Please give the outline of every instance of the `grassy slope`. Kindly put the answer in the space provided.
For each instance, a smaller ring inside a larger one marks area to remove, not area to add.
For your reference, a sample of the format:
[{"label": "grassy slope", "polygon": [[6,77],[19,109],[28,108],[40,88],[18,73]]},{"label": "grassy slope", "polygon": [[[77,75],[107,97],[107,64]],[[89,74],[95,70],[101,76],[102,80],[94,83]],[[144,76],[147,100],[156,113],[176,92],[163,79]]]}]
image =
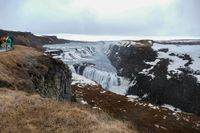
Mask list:
[{"label": "grassy slope", "polygon": [[110,117],[106,114],[102,112],[93,110],[82,106],[77,104],[68,103],[60,102],[45,98],[43,98],[38,95],[31,95],[27,93],[19,91],[15,91],[4,88],[0,88],[0,132],[6,133],[7,132],[18,132],[22,133],[33,132],[35,133],[40,132],[42,133],[47,132],[56,132],[61,133],[65,132],[68,133],[73,132],[75,133],[86,132],[107,133],[105,132],[113,133],[117,133],[122,132],[126,133],[133,132],[132,130],[128,129],[127,125],[121,122]]},{"label": "grassy slope", "polygon": [[43,54],[41,52],[37,51],[33,48],[17,45],[18,46],[14,46],[14,50],[13,51],[3,52],[0,53],[0,79],[1,81],[5,81],[9,83],[14,87],[12,88],[24,88],[24,87],[26,83],[29,84],[27,78],[27,81],[24,80],[25,78],[26,80],[25,75],[19,64],[28,65],[32,63],[29,63],[35,59],[32,57],[37,57]]},{"label": "grassy slope", "polygon": [[[107,115],[101,111],[95,111],[78,104],[66,103],[60,102],[45,98],[40,97],[39,95],[27,93],[19,91],[21,86],[23,88],[29,84],[29,79],[24,79],[24,74],[22,70],[20,65],[29,65],[30,62],[34,62],[34,58],[41,56],[42,54],[41,52],[37,51],[33,48],[22,46],[15,46],[15,49],[12,51],[0,53],[0,117],[0,132],[20,132],[24,133],[29,132],[64,132],[68,133],[73,132],[77,133],[82,132],[109,132],[113,133],[122,132],[126,133],[131,132],[135,132],[137,131],[130,130],[128,125],[120,121],[114,119]],[[15,89],[14,91],[9,89]],[[4,86],[4,88],[1,87]]]}]

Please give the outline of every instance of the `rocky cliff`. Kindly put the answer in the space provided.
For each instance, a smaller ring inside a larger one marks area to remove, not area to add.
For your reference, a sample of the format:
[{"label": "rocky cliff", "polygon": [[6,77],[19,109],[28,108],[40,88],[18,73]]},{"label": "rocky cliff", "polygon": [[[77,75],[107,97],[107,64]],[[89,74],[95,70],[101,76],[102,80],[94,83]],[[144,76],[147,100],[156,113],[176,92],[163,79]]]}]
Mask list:
[{"label": "rocky cliff", "polygon": [[108,56],[108,57],[113,65],[114,66],[115,66],[118,72],[118,75],[124,76],[130,78],[131,78],[134,73],[134,75],[136,74],[144,69],[149,67],[149,65],[145,64],[144,60],[145,61],[154,61],[156,58],[157,57],[157,53],[151,48],[151,45],[141,45],[137,44],[133,46],[125,45],[121,46],[117,45],[115,45],[110,48],[110,52]]},{"label": "rocky cliff", "polygon": [[33,48],[18,45],[18,46],[13,47],[16,48],[12,51],[0,53],[0,67],[1,71],[0,78],[0,87],[6,87],[12,89],[22,90],[31,93],[37,93],[43,96],[52,98],[60,100],[70,100],[71,98],[71,72],[68,67],[67,65],[66,65],[62,62],[58,60],[53,59],[47,56],[45,56],[40,52]]},{"label": "rocky cliff", "polygon": [[[111,47],[110,52],[108,56],[113,65],[117,68],[119,74],[126,77],[130,78],[130,86],[127,92],[127,95],[137,95],[144,100],[146,100],[160,105],[165,104],[170,104],[183,110],[187,112],[191,112],[200,115],[200,85],[197,80],[196,76],[198,76],[198,71],[193,71],[189,66],[193,63],[194,59],[186,58],[191,56],[183,54],[177,56],[173,53],[167,53],[169,49],[161,49],[157,50],[153,49],[151,45],[147,44],[137,45],[126,45],[118,46],[116,45]],[[182,67],[177,68],[178,69],[171,70],[174,65],[175,64]],[[180,61],[184,61],[186,63],[181,66]],[[164,54],[163,58],[159,56]],[[181,48],[178,45],[177,48]],[[171,60],[175,58],[177,60]]]},{"label": "rocky cliff", "polygon": [[19,44],[29,46],[38,47],[45,44],[59,44],[68,43],[69,41],[70,40],[59,39],[55,36],[37,36],[33,34],[30,32],[24,32],[14,31],[10,31],[0,30],[0,37],[3,36],[11,36],[14,40],[14,44]]}]

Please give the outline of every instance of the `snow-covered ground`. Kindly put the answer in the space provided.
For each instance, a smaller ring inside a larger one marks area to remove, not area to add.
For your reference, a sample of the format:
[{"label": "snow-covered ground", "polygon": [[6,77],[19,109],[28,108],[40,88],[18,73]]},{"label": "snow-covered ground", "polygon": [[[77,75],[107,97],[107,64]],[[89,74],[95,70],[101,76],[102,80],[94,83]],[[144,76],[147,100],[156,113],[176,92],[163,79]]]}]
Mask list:
[{"label": "snow-covered ground", "polygon": [[[188,61],[189,60],[184,60],[176,56],[170,56],[171,53],[173,53],[177,55],[182,55],[186,54],[190,56],[192,60],[193,60],[191,65],[190,65],[187,67],[195,71],[200,71],[200,45],[170,45],[154,44],[152,48],[158,52],[158,59],[165,58],[163,59],[167,59],[167,58],[171,60],[170,65],[169,63],[168,70],[169,72],[172,71],[180,73],[181,71],[177,69],[180,68],[185,68],[185,66],[184,66]],[[159,49],[163,49],[166,48],[168,49],[168,52],[165,53],[165,52],[158,51]],[[195,75],[193,76],[197,77],[198,81],[200,81],[200,77],[199,75]]]},{"label": "snow-covered ground", "polygon": [[172,111],[176,112],[180,112],[182,111],[178,108],[175,108],[174,106],[167,104],[162,105],[163,108],[166,108]]},{"label": "snow-covered ground", "polygon": [[[170,64],[168,66],[168,72],[176,73],[180,73],[182,72],[178,69],[181,68],[186,68],[195,71],[200,71],[200,45],[181,45],[163,44],[159,44],[155,43],[152,47],[156,52],[157,50],[158,55],[157,59],[155,61],[151,62],[145,62],[145,63],[153,66],[147,69],[143,69],[143,71],[139,73],[141,73],[154,77],[154,75],[153,74],[149,74],[150,70],[152,70],[156,64],[161,60],[159,59],[168,59],[170,60]],[[185,60],[177,56],[182,56],[186,54],[189,55],[193,61],[191,62],[193,63],[188,66],[185,66],[185,65],[188,61],[189,60]],[[200,75],[197,74],[193,74],[198,80],[200,83]],[[167,52],[159,51],[161,49],[165,49],[169,50]],[[167,78],[170,78],[169,74],[168,76],[167,74]],[[174,55],[171,55],[172,54]]]},{"label": "snow-covered ground", "polygon": [[155,42],[162,44],[199,44],[200,43],[200,39],[198,38],[194,38],[193,36],[190,40],[189,38],[191,37],[188,37],[188,39],[183,39],[185,38],[180,39],[182,38],[176,39],[178,38],[163,40],[156,40]]}]

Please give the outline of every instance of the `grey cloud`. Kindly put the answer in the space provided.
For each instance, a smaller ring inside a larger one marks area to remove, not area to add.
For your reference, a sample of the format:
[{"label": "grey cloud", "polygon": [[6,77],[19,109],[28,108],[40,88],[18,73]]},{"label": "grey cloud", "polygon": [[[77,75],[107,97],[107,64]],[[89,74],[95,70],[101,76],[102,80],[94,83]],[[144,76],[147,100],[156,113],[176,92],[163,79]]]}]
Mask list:
[{"label": "grey cloud", "polygon": [[[200,9],[198,6],[200,5],[200,1],[196,0],[176,0],[177,2],[166,10],[162,10],[152,9],[151,12],[148,11],[144,13],[149,17],[144,18],[136,17],[133,15],[138,12],[130,12],[125,20],[116,20],[110,19],[101,20],[92,10],[86,9],[81,12],[78,16],[73,16],[65,17],[61,20],[54,21],[50,18],[44,17],[40,17],[40,14],[33,16],[25,17],[21,15],[19,11],[24,5],[24,0],[0,0],[1,3],[6,3],[1,8],[1,17],[3,13],[4,18],[0,22],[0,28],[12,30],[30,31],[34,33],[44,34],[45,33],[61,33],[84,34],[91,34],[114,35],[124,35],[161,36],[200,36],[200,25],[199,27],[200,19],[200,14],[199,16]],[[58,2],[62,2],[66,2],[66,0],[62,0]],[[71,0],[67,2],[72,2]],[[140,12],[140,10],[137,11]]]}]

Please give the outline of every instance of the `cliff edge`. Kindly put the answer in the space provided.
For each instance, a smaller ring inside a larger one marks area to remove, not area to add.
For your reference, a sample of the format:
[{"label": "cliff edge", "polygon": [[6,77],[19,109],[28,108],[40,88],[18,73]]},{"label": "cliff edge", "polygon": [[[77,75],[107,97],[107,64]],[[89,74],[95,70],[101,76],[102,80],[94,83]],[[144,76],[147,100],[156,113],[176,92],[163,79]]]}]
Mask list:
[{"label": "cliff edge", "polygon": [[63,62],[44,55],[42,52],[38,51],[34,48],[24,46],[20,45],[16,45],[12,51],[4,52],[0,53],[0,126],[0,132],[8,133],[13,132],[22,132],[20,133],[33,132],[39,133],[48,132],[58,132],[62,133],[71,132],[89,132],[100,133],[104,132],[113,133],[136,133],[137,131],[129,125],[129,123],[122,122],[111,117],[105,113],[79,104],[64,101],[71,100],[71,72],[68,67]]},{"label": "cliff edge", "polygon": [[1,30],[0,28],[0,37],[5,36],[10,36],[12,37],[14,41],[14,45],[19,44],[27,46],[36,47],[40,47],[45,44],[61,44],[70,42],[70,40],[60,39],[59,39],[55,36],[37,36],[33,34],[30,32],[23,32],[15,31],[11,31]]},{"label": "cliff edge", "polygon": [[6,87],[12,89],[18,90],[22,90],[31,93],[37,93],[43,96],[60,100],[70,100],[72,95],[71,92],[71,72],[67,66],[62,61],[56,60],[42,54],[42,52],[36,50],[36,49],[19,45],[15,46],[13,51],[5,52],[0,53],[0,87]]}]

